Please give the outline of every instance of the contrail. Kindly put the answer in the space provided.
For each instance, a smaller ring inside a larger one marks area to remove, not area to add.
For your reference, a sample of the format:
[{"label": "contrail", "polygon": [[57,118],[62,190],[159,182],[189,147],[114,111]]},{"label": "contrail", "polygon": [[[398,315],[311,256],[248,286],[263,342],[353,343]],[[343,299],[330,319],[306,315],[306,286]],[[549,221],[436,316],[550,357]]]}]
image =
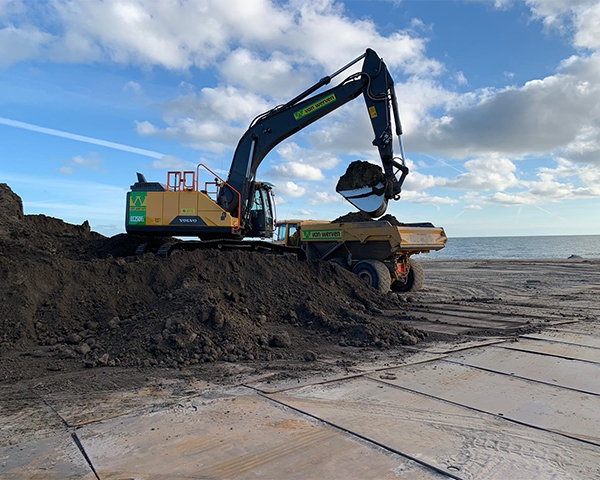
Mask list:
[{"label": "contrail", "polygon": [[441,158],[437,158],[425,153],[421,153],[424,155],[434,160],[439,162],[443,165],[453,169],[463,174],[466,173],[466,172],[448,163],[444,160]]},{"label": "contrail", "polygon": [[14,120],[2,117],[0,117],[0,124],[13,127],[32,131],[82,142],[137,154],[158,159],[162,159],[166,154],[143,149],[122,144],[94,138],[48,128]]}]

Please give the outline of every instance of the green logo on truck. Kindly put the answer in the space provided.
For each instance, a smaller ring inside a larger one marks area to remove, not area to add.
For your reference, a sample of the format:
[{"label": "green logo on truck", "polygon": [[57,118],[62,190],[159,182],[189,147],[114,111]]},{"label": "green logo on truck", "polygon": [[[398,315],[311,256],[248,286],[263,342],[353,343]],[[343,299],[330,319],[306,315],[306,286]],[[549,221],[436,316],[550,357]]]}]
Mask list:
[{"label": "green logo on truck", "polygon": [[304,108],[294,113],[294,119],[299,120],[321,108],[322,108],[336,101],[336,97],[335,94],[330,94],[332,95],[327,96]]},{"label": "green logo on truck", "polygon": [[129,199],[129,212],[128,225],[146,225],[146,216],[147,196],[147,192],[131,192]]},{"label": "green logo on truck", "polygon": [[341,240],[343,235],[343,229],[312,230],[306,230],[302,229],[302,240],[304,241],[321,240],[319,241],[337,240]]}]

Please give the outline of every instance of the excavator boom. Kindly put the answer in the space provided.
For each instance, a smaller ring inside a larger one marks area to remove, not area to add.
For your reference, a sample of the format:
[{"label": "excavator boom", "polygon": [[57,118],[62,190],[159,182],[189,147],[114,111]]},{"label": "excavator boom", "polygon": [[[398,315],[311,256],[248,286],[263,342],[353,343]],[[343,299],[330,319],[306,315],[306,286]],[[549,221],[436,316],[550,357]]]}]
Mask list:
[{"label": "excavator boom", "polygon": [[[393,81],[385,63],[373,50],[368,49],[365,53],[331,75],[326,77],[284,105],[275,108],[257,117],[252,123],[237,145],[227,181],[232,188],[221,188],[219,203],[224,209],[234,214],[238,202],[234,190],[241,193],[242,201],[246,201],[242,214],[249,211],[253,184],[257,170],[265,156],[277,145],[285,139],[361,95],[364,96],[375,136],[372,144],[377,146],[384,170],[385,182],[380,189],[367,188],[368,192],[361,191],[357,198],[354,191],[340,192],[358,208],[369,213],[379,213],[382,204],[391,198],[397,198],[401,190],[401,186],[408,171],[401,157],[401,164],[394,159],[393,148],[392,115],[395,123],[395,132],[399,139],[402,133]],[[329,83],[331,79],[357,62],[364,58],[362,71],[349,77],[340,84],[319,94],[308,96]],[[372,204],[374,196],[378,208],[360,208],[365,198]],[[401,171],[400,179],[397,178],[396,170]]]}]

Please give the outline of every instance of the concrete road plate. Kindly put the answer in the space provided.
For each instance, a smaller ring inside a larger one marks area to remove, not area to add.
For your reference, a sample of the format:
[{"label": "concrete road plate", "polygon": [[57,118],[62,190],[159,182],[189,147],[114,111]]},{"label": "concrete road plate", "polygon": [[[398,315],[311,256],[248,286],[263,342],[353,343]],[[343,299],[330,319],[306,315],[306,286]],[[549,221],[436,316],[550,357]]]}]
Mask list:
[{"label": "concrete road plate", "polygon": [[4,446],[23,443],[33,440],[37,440],[53,436],[65,431],[66,427],[59,417],[38,397],[30,391],[20,392],[8,389],[4,392],[0,390],[0,446]]},{"label": "concrete road plate", "polygon": [[555,331],[545,331],[541,333],[523,335],[522,338],[527,338],[537,340],[545,340],[571,344],[591,347],[600,349],[600,336],[595,336],[587,334]]},{"label": "concrete road plate", "polygon": [[86,462],[82,454],[76,446],[70,434],[64,433],[57,436],[23,443],[15,445],[0,447],[0,477],[4,480],[42,479],[47,480],[62,480],[71,479],[96,480],[96,477]]},{"label": "concrete road plate", "polygon": [[404,347],[413,351],[426,352],[436,354],[447,354],[470,349],[478,347],[496,344],[504,342],[505,338],[486,338],[488,339],[466,341],[464,342],[434,342],[418,345],[415,347]]},{"label": "concrete road plate", "polygon": [[497,372],[578,390],[589,393],[600,395],[600,364],[579,361],[520,351],[489,347],[454,354],[445,358],[450,361],[454,361],[466,365],[486,369]]},{"label": "concrete road plate", "polygon": [[164,381],[157,385],[125,391],[103,391],[60,393],[45,394],[43,399],[71,426],[79,426],[98,421],[113,418],[140,410],[155,408],[174,403],[184,398],[198,395],[198,392],[207,389],[208,383],[196,380],[187,385],[186,392],[177,391],[174,387],[180,387],[181,382],[172,382]]},{"label": "concrete road plate", "polygon": [[521,338],[518,342],[508,342],[501,344],[501,348],[511,349],[531,352],[548,355],[585,361],[591,362],[600,363],[600,349],[590,347],[547,341],[541,341]]},{"label": "concrete road plate", "polygon": [[593,335],[600,338],[600,322],[593,323],[589,322],[578,322],[571,324],[562,326],[554,328],[552,330],[569,332],[574,333],[579,333]]},{"label": "concrete road plate", "polygon": [[437,478],[417,464],[352,438],[348,435],[283,408],[256,394],[237,395],[232,397],[210,400],[196,399],[163,411],[150,414],[124,417],[84,427],[78,431],[82,442],[101,479],[133,478],[156,479],[200,478],[207,479],[259,478],[278,479],[342,479],[355,478],[424,479]]},{"label": "concrete road plate", "polygon": [[600,445],[600,402],[597,396],[476,369],[446,362],[436,362],[412,366],[402,367],[389,371],[395,378],[384,379],[385,382],[481,411],[500,416],[539,428],[543,428]]},{"label": "concrete road plate", "polygon": [[285,404],[409,456],[459,478],[492,480],[521,479],[571,479],[596,478],[600,473],[600,447],[532,428],[421,395],[406,391],[361,377],[356,379],[324,385],[306,387],[269,396]]}]

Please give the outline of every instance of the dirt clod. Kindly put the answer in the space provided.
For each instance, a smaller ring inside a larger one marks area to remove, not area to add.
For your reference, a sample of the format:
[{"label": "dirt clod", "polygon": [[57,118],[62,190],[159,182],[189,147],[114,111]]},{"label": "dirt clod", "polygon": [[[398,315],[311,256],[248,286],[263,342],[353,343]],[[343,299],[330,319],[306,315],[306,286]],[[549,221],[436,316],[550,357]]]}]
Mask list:
[{"label": "dirt clod", "polygon": [[381,167],[365,161],[356,160],[349,165],[345,173],[339,180],[336,186],[336,190],[337,192],[356,189],[364,187],[373,187],[379,184],[385,184],[385,177],[381,168]]}]

